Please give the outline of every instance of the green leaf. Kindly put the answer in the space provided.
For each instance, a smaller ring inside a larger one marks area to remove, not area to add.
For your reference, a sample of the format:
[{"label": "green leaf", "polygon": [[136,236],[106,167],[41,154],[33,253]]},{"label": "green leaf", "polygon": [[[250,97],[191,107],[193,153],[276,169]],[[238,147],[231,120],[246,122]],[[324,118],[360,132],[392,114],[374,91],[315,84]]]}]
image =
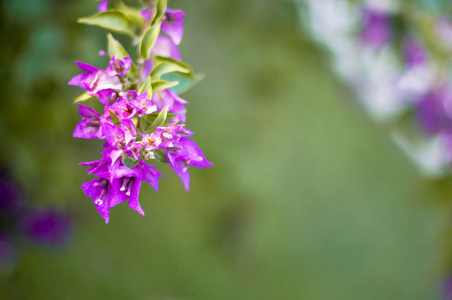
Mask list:
[{"label": "green leaf", "polygon": [[151,151],[153,152],[155,157],[158,161],[163,163],[167,163],[168,161],[163,149],[158,149],[160,150],[155,150]]},{"label": "green leaf", "polygon": [[73,101],[74,105],[76,103],[83,102],[87,100],[88,100],[94,96],[89,95],[89,91],[87,91],[85,92],[79,96],[74,99]]},{"label": "green leaf", "polygon": [[113,111],[109,109],[108,110],[110,115],[112,119],[114,125],[119,126],[121,125],[119,118],[114,111]]},{"label": "green leaf", "polygon": [[143,116],[143,120],[148,124],[147,128],[145,128],[146,133],[148,133],[152,132],[155,128],[156,127],[164,125],[168,115],[168,106],[167,106],[161,111],[157,112],[147,115]]},{"label": "green leaf", "polygon": [[152,22],[152,26],[153,25],[160,21],[163,17],[166,10],[167,2],[167,0],[159,0],[159,1],[156,6],[156,13],[155,17]]},{"label": "green leaf", "polygon": [[177,81],[167,82],[169,81],[154,81],[156,82],[152,82],[152,92],[155,93],[159,91],[173,87],[179,84],[179,82]]},{"label": "green leaf", "polygon": [[176,81],[180,83],[179,84],[175,86],[170,88],[170,90],[175,92],[179,94],[181,94],[189,90],[190,89],[205,77],[204,76],[203,74],[197,74],[194,76],[190,76],[186,74],[175,72],[173,73],[164,74],[161,78],[161,79],[172,82]]},{"label": "green leaf", "polygon": [[179,62],[175,61],[173,62],[168,61],[164,62],[159,62],[154,68],[151,73],[151,77],[152,77],[154,81],[159,81],[161,76],[165,74],[174,72],[187,73],[187,74],[191,72],[190,68],[188,68],[183,64]]},{"label": "green leaf", "polygon": [[138,160],[134,160],[134,159],[128,156],[124,153],[123,152],[122,159],[122,163],[126,166],[130,168],[132,168],[136,166],[139,162],[139,158]]},{"label": "green leaf", "polygon": [[144,19],[141,14],[141,10],[134,7],[127,6],[124,2],[120,1],[115,4],[115,6],[118,11],[122,12],[124,14],[137,25],[138,28],[142,28],[144,23]]},{"label": "green leaf", "polygon": [[[160,112],[158,111],[151,114],[144,116],[146,117],[145,120],[148,124],[152,124],[157,118]],[[167,112],[167,117],[163,125],[166,125],[170,123],[170,122],[178,115],[170,112]],[[159,126],[161,126],[160,124]]]},{"label": "green leaf", "polygon": [[121,58],[121,59],[125,57],[130,57],[130,56],[121,43],[114,38],[111,33],[109,33],[107,34],[108,46],[108,51],[111,57],[112,56],[117,56]]},{"label": "green leaf", "polygon": [[135,36],[135,30],[136,26],[135,23],[124,14],[118,11],[114,10],[109,10],[109,11],[98,13],[92,16],[84,18],[78,18],[77,22],[89,25],[93,25],[97,26],[120,33],[126,34],[133,37]]},{"label": "green leaf", "polygon": [[149,59],[151,50],[155,43],[158,36],[160,32],[160,26],[161,24],[162,23],[158,22],[155,24],[146,31],[143,37],[140,42],[139,47],[140,57],[142,58]]},{"label": "green leaf", "polygon": [[148,97],[151,97],[153,93],[152,78],[153,77],[149,76],[148,77],[145,81],[139,92],[139,94],[141,94],[147,91],[148,93]]},{"label": "green leaf", "polygon": [[162,63],[164,62],[172,64],[177,65],[182,69],[185,71],[180,71],[180,72],[188,74],[190,76],[194,76],[195,74],[193,70],[189,65],[185,63],[174,59],[169,57],[160,56],[156,56],[153,58],[155,64]]}]

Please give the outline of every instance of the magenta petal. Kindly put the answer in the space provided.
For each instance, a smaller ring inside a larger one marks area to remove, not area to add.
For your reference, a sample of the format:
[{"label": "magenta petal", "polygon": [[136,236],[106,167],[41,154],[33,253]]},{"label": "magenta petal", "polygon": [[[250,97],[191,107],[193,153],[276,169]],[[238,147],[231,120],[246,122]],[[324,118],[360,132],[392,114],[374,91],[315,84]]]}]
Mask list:
[{"label": "magenta petal", "polygon": [[75,62],[80,69],[86,73],[93,73],[98,71],[99,69],[89,64],[88,64],[81,62],[75,61],[77,62]]},{"label": "magenta petal", "polygon": [[141,207],[139,203],[139,193],[141,186],[141,180],[140,180],[137,178],[135,178],[135,182],[132,188],[131,187],[131,192],[130,196],[129,203],[128,202],[129,207],[135,210],[142,215],[144,215],[145,214]]},{"label": "magenta petal", "polygon": [[101,103],[107,106],[111,106],[112,105],[116,102],[116,93],[114,90],[106,89],[104,90],[100,90],[97,94]]},{"label": "magenta petal", "polygon": [[102,0],[100,4],[98,6],[98,10],[99,12],[103,12],[107,11],[108,1],[110,0]]},{"label": "magenta petal", "polygon": [[175,10],[167,9],[165,15],[165,19],[161,26],[161,30],[167,34],[173,41],[177,45],[179,45],[182,39],[184,31],[183,20],[185,15],[183,11],[179,10]]},{"label": "magenta petal", "polygon": [[142,75],[142,79],[146,79],[150,74],[153,68],[152,60],[150,59],[149,59],[144,62],[144,63]]},{"label": "magenta petal", "polygon": [[143,11],[140,13],[142,17],[146,20],[150,20],[154,12],[154,9],[150,9],[152,10],[144,11]]},{"label": "magenta petal", "polygon": [[87,87],[86,80],[88,79],[89,75],[90,74],[84,73],[76,76],[71,79],[68,84],[70,85],[77,86],[78,86],[84,89],[87,89],[88,85]]},{"label": "magenta petal", "polygon": [[73,133],[73,138],[93,139],[98,137],[98,132],[100,127],[96,128],[91,126],[87,126],[85,120],[82,119],[77,125]]},{"label": "magenta petal", "polygon": [[161,56],[168,57],[172,58],[176,60],[180,60],[181,56],[179,50],[177,46],[170,38],[166,36],[160,35],[157,39],[152,50],[151,51],[151,55],[154,56]]},{"label": "magenta petal", "polygon": [[107,224],[109,221],[109,212],[110,204],[111,200],[115,197],[114,191],[110,183],[107,179],[101,178],[97,178],[87,183],[82,183],[82,188],[86,195],[92,198],[95,205],[98,211],[105,220]]},{"label": "magenta petal", "polygon": [[141,159],[140,164],[142,171],[142,179],[149,183],[155,190],[156,192],[158,191],[159,183],[159,177],[163,177],[157,170],[154,166],[148,164],[142,160]]},{"label": "magenta petal", "polygon": [[78,103],[79,107],[79,112],[81,116],[88,118],[99,118],[100,114],[96,112],[93,108],[82,105],[83,104]]},{"label": "magenta petal", "polygon": [[190,176],[189,172],[187,168],[183,162],[179,161],[177,161],[173,163],[170,162],[170,165],[172,168],[180,178],[186,190],[189,191]]}]

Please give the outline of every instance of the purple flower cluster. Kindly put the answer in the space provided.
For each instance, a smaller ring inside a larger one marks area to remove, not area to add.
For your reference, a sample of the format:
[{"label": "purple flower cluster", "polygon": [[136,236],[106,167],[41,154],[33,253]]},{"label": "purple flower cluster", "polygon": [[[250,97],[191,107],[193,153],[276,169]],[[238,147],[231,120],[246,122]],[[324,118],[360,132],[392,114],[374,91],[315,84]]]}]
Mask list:
[{"label": "purple flower cluster", "polygon": [[[132,60],[129,56],[111,55],[107,69],[102,69],[80,62],[75,62],[83,72],[72,79],[68,84],[81,87],[86,90],[85,96],[95,98],[102,104],[104,110],[100,113],[92,108],[79,103],[79,112],[82,118],[75,128],[73,136],[77,138],[105,140],[102,157],[99,161],[80,163],[89,168],[88,173],[97,176],[92,181],[81,184],[85,194],[92,198],[98,211],[108,224],[110,208],[128,200],[129,207],[144,215],[139,202],[139,193],[143,181],[148,182],[157,192],[159,180],[162,176],[151,163],[158,161],[168,163],[181,179],[185,187],[188,191],[190,178],[188,166],[202,168],[212,166],[196,143],[189,138],[193,133],[185,127],[186,113],[185,106],[188,102],[181,98],[176,92],[165,86],[168,82],[161,78],[162,74],[176,72],[186,72],[182,63],[178,47],[183,35],[183,24],[184,12],[177,10],[173,10],[165,8],[165,13],[156,21],[160,28],[160,33],[155,39],[153,46],[140,59]],[[158,7],[144,7],[141,12],[141,17],[144,24],[144,33],[156,20]],[[98,11],[108,13],[107,7],[108,1],[102,1]]]}]

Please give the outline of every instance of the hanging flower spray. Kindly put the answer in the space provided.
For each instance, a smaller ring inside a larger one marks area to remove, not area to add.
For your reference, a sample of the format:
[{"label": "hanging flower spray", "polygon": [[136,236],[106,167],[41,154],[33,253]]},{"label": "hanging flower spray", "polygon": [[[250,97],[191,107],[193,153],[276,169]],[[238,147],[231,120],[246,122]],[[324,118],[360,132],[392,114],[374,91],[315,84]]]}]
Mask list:
[{"label": "hanging flower spray", "polygon": [[[82,87],[86,92],[76,99],[82,119],[77,125],[73,134],[77,138],[105,140],[102,157],[99,161],[80,163],[89,168],[88,173],[97,176],[92,181],[81,184],[85,194],[92,198],[97,209],[108,224],[110,208],[127,200],[129,207],[144,215],[139,202],[139,192],[143,181],[148,182],[157,192],[159,179],[162,176],[152,164],[156,162],[168,163],[181,179],[185,188],[189,190],[189,166],[202,168],[212,166],[196,143],[189,138],[193,133],[185,127],[186,113],[185,106],[188,102],[179,97],[178,93],[184,92],[200,79],[188,65],[182,62],[178,46],[182,40],[184,11],[167,9],[167,0],[145,1],[140,9],[130,7],[120,2],[114,9],[108,9],[109,1],[103,0],[98,7],[99,13],[89,17],[78,19],[80,23],[102,27],[110,31],[130,36],[137,49],[137,57],[133,59],[111,33],[107,34],[108,52],[101,51],[101,55],[109,56],[110,60],[107,69],[99,69],[91,65],[80,62],[75,62],[83,72],[72,79],[68,84]],[[101,102],[104,108],[102,113],[80,103],[92,98]]]}]

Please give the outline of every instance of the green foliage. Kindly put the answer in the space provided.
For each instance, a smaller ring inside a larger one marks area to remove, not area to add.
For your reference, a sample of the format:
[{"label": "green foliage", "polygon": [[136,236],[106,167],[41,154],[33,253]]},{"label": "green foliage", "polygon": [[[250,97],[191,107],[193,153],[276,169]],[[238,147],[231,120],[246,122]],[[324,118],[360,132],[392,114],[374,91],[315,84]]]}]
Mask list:
[{"label": "green foliage", "polygon": [[[142,117],[145,122],[145,129],[146,133],[150,133],[154,131],[155,127],[161,126],[165,124],[165,122],[169,122],[171,119],[175,117],[175,115],[170,113],[168,113],[168,106],[166,106],[163,110],[156,112],[153,113]],[[168,120],[167,118],[169,114],[170,118]]]},{"label": "green foliage", "polygon": [[85,92],[79,96],[74,99],[73,102],[74,104],[86,101],[94,97],[88,94],[90,93],[87,91]]},{"label": "green foliage", "polygon": [[152,78],[151,76],[148,76],[145,81],[143,85],[139,90],[140,94],[146,92],[146,91],[148,92],[148,96],[151,97],[153,93]]},{"label": "green foliage", "polygon": [[166,163],[168,162],[167,157],[164,151],[165,150],[160,149],[158,150],[154,150],[152,151],[155,157],[159,162]]},{"label": "green foliage", "polygon": [[152,22],[152,25],[154,25],[160,22],[161,22],[162,19],[166,9],[167,4],[167,0],[158,0],[158,2],[156,6],[156,14]]},{"label": "green foliage", "polygon": [[162,80],[158,81],[152,82],[152,92],[155,93],[159,91],[177,86],[180,83],[177,81],[167,81]]},{"label": "green foliage", "polygon": [[187,66],[180,62],[173,60],[175,61],[171,61],[161,62],[157,63],[151,73],[151,77],[152,77],[154,81],[156,81],[160,80],[161,76],[168,73],[178,72],[183,73],[190,73],[190,68],[187,67]]},{"label": "green foliage", "polygon": [[157,22],[146,31],[143,37],[140,42],[139,47],[140,58],[149,59],[151,50],[155,43],[160,32],[160,27],[161,23]]},{"label": "green foliage", "polygon": [[81,18],[76,21],[83,24],[98,26],[108,30],[128,35],[134,38],[135,34],[136,24],[124,14],[122,12],[114,10],[109,10],[109,11],[98,13],[89,17]]},{"label": "green foliage", "polygon": [[122,159],[122,163],[126,166],[130,168],[132,168],[136,166],[139,162],[139,158],[138,160],[134,160],[133,158],[128,156],[124,153],[123,152]]},{"label": "green foliage", "polygon": [[110,109],[108,109],[108,111],[112,119],[114,125],[119,126],[121,125],[119,118],[116,114],[115,112]]}]

